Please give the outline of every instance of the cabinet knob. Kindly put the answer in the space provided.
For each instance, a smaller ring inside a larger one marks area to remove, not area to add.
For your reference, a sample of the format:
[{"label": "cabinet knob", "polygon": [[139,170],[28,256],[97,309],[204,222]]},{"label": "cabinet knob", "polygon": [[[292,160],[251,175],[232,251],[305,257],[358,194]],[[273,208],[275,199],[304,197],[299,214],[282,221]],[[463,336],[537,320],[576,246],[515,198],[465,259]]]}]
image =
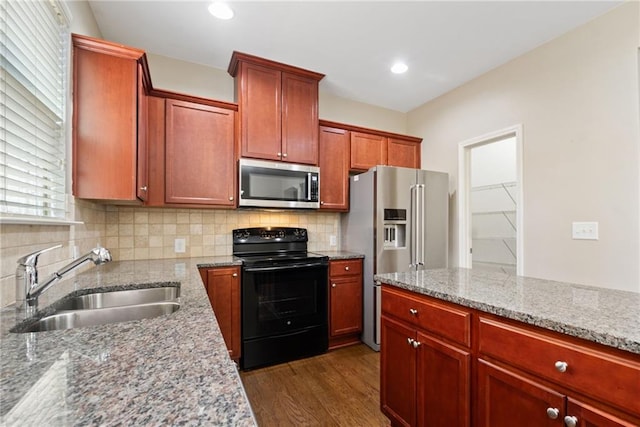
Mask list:
[{"label": "cabinet knob", "polygon": [[562,361],[558,361],[556,362],[555,363],[555,367],[557,371],[562,373],[567,371],[568,366],[567,362]]},{"label": "cabinet knob", "polygon": [[567,427],[576,427],[578,424],[578,418],[574,416],[565,416],[564,418],[564,422]]},{"label": "cabinet knob", "polygon": [[407,341],[409,345],[412,345],[414,341],[412,338],[407,338]]},{"label": "cabinet knob", "polygon": [[229,201],[233,201],[234,199],[233,195],[232,197],[231,195],[229,198]]},{"label": "cabinet knob", "polygon": [[416,309],[410,308],[409,311],[411,315],[416,316],[418,312],[418,310]]},{"label": "cabinet knob", "polygon": [[332,283],[332,288],[335,288],[336,286],[336,284],[334,283]]},{"label": "cabinet knob", "polygon": [[349,266],[345,266],[345,271],[349,271],[350,269],[350,267]]},{"label": "cabinet knob", "polygon": [[282,156],[282,157],[286,158],[287,157],[287,153],[283,153]]},{"label": "cabinet knob", "polygon": [[554,408],[549,407],[546,411],[548,418],[553,419],[557,419],[558,416],[560,411],[556,408]]},{"label": "cabinet knob", "polygon": [[142,186],[144,187],[140,187],[141,192],[142,191],[146,191],[144,192],[148,191],[148,187],[146,186]]},{"label": "cabinet knob", "polygon": [[320,201],[320,205],[324,205],[324,201]]},{"label": "cabinet knob", "polygon": [[278,157],[282,157],[282,153],[280,152],[278,152],[277,155]]},{"label": "cabinet knob", "polygon": [[414,348],[418,348],[421,344],[422,343],[416,340],[415,339],[412,343],[412,345]]},{"label": "cabinet knob", "polygon": [[233,277],[238,277],[238,274],[237,273],[233,273],[232,276]]}]

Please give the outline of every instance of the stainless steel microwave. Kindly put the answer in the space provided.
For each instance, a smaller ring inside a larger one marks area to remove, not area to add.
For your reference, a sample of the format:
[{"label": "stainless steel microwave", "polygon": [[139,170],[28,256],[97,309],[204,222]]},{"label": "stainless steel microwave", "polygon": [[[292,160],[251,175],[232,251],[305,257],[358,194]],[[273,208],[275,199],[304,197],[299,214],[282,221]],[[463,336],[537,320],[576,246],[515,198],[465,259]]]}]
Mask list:
[{"label": "stainless steel microwave", "polygon": [[241,158],[239,162],[239,207],[291,208],[297,208],[316,209],[320,208],[319,197],[320,180],[318,167],[280,162],[248,159]]}]

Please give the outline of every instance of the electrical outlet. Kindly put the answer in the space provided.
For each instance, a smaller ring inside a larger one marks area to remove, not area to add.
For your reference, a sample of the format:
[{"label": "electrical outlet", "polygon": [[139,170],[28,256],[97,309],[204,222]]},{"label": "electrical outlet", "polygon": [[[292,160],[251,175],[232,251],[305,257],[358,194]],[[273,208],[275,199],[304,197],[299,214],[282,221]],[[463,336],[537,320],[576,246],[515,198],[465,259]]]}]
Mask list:
[{"label": "electrical outlet", "polygon": [[598,222],[572,222],[572,238],[579,240],[598,240]]},{"label": "electrical outlet", "polygon": [[176,238],[174,242],[174,249],[175,253],[185,253],[186,251],[186,243],[184,238]]},{"label": "electrical outlet", "polygon": [[330,246],[337,246],[337,239],[335,235],[330,235]]}]

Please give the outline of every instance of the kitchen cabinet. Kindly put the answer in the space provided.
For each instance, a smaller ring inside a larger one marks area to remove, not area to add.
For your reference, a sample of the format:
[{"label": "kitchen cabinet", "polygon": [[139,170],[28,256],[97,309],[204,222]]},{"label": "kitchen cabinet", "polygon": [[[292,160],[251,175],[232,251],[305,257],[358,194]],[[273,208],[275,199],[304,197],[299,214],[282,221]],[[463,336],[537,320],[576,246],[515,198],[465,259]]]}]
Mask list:
[{"label": "kitchen cabinet", "polygon": [[73,152],[73,195],[80,198],[119,202],[135,202],[146,199],[148,186],[147,165],[147,138],[146,134],[147,90],[151,84],[145,53],[141,50],[89,37],[73,34],[73,122],[72,126]]},{"label": "kitchen cabinet", "polygon": [[387,165],[387,138],[383,136],[359,132],[351,132],[350,143],[350,169],[358,171],[366,171],[372,167],[378,165]]},{"label": "kitchen cabinet", "polygon": [[381,409],[390,419],[393,426],[470,426],[471,376],[472,353],[470,347],[470,313],[430,299],[415,296],[403,291],[382,287],[381,349]]},{"label": "kitchen cabinet", "polygon": [[[639,426],[640,418],[621,416],[619,410],[625,410],[637,416],[640,412],[640,402],[637,398],[640,392],[640,363],[582,345],[562,340],[554,336],[526,327],[480,316],[479,320],[478,401],[478,426],[512,426],[520,420],[538,425],[559,426]],[[597,407],[585,402],[597,401]]]},{"label": "kitchen cabinet", "polygon": [[235,105],[231,104],[164,91],[153,90],[154,96],[149,97],[148,118],[150,181],[149,195],[146,206],[159,206],[235,208],[236,203],[235,199],[237,174],[235,140]]},{"label": "kitchen cabinet", "polygon": [[420,152],[421,148],[421,144],[413,140],[389,137],[387,140],[387,160],[386,164],[389,166],[393,166],[414,168],[421,169],[421,157]]},{"label": "kitchen cabinet", "polygon": [[362,270],[363,264],[362,259],[350,259],[348,260],[331,260],[329,266],[329,349],[337,348],[359,342],[359,338],[362,331],[362,300],[363,278]]},{"label": "kitchen cabinet", "polygon": [[349,131],[342,129],[324,126],[320,126],[319,147],[320,189],[320,209],[331,211],[349,211],[349,150],[350,136]]},{"label": "kitchen cabinet", "polygon": [[421,168],[421,138],[404,135],[324,120],[320,120],[321,132],[323,128],[331,128],[335,131],[342,130],[349,133],[349,170],[353,172],[363,172],[377,165],[382,165],[413,168]]},{"label": "kitchen cabinet", "polygon": [[318,83],[325,75],[234,51],[230,63],[228,71],[234,77],[236,86],[236,99],[239,105],[240,135],[241,156],[261,159],[317,165],[318,161]]},{"label": "kitchen cabinet", "polygon": [[230,358],[236,361],[241,357],[241,324],[240,309],[241,305],[240,274],[240,266],[229,266],[231,267],[201,268],[200,273],[207,291],[210,302],[228,350]]}]

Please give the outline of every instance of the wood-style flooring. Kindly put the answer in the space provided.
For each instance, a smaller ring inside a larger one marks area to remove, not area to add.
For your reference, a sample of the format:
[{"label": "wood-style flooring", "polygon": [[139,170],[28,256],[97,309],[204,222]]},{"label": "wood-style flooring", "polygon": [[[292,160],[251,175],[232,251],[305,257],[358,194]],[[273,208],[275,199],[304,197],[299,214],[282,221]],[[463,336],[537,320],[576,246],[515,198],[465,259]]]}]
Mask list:
[{"label": "wood-style flooring", "polygon": [[389,421],[379,410],[379,354],[363,344],[359,344],[336,350],[314,357],[241,373],[241,377],[259,427],[282,426],[389,426]]}]

